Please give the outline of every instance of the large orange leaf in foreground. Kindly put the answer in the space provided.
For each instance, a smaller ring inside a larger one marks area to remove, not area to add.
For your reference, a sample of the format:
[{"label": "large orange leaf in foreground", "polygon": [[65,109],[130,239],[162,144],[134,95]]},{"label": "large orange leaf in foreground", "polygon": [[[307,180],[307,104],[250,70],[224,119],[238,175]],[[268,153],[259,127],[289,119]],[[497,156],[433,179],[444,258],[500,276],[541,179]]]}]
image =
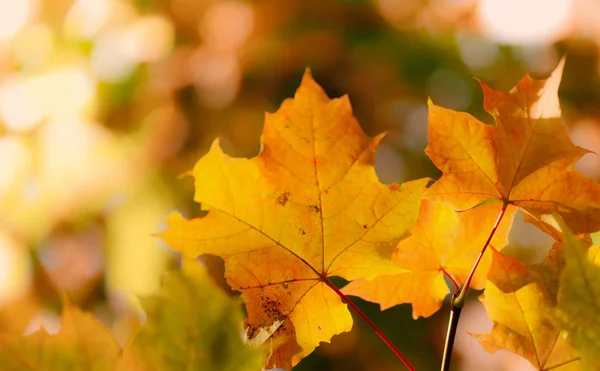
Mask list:
[{"label": "large orange leaf in foreground", "polygon": [[533,80],[527,75],[508,93],[495,91],[481,83],[484,93],[484,108],[495,118],[496,126],[486,125],[468,114],[447,109],[430,104],[429,111],[429,144],[425,152],[444,175],[426,192],[429,197],[449,202],[457,210],[469,209],[487,200],[497,200],[513,204],[523,209],[536,224],[543,226],[544,216],[557,212],[575,233],[589,233],[600,229],[600,185],[570,168],[587,151],[574,145],[569,138],[562,122],[557,92],[560,82],[564,61],[563,60],[547,80]]},{"label": "large orange leaf in foreground", "polygon": [[261,140],[263,149],[257,157],[250,159],[233,158],[223,153],[217,141],[205,156],[198,161],[193,171],[196,189],[195,198],[208,213],[203,217],[187,220],[177,213],[167,216],[168,229],[160,235],[171,248],[193,257],[203,254],[215,254],[225,259],[225,276],[232,289],[241,291],[247,308],[250,333],[280,321],[284,322],[273,336],[285,342],[271,358],[269,365],[289,369],[324,341],[330,341],[332,336],[351,329],[352,318],[346,306],[332,288],[327,277],[335,275],[351,281],[360,278],[370,279],[380,274],[394,274],[402,271],[389,259],[398,241],[406,235],[415,222],[426,179],[389,187],[380,183],[373,169],[375,150],[383,135],[372,138],[365,135],[354,117],[347,96],[331,101],[307,71],[294,98],[286,100],[275,114],[267,114]]},{"label": "large orange leaf in foreground", "polygon": [[[456,212],[447,204],[431,200],[424,200],[421,204],[419,215],[410,237],[400,242],[392,257],[393,263],[406,271],[395,275],[383,275],[370,280],[364,279],[353,281],[342,289],[345,294],[359,296],[364,299],[380,304],[382,310],[403,303],[411,303],[413,308],[413,318],[427,317],[439,310],[449,290],[444,280],[444,272],[451,275],[460,286],[464,283],[474,263],[489,235],[489,230],[497,218],[501,208],[499,204],[489,204],[463,212]],[[508,244],[508,234],[517,208],[509,207],[490,244],[498,250]],[[471,283],[471,288],[484,289],[486,277],[491,261],[491,252],[487,251],[483,257]]]}]

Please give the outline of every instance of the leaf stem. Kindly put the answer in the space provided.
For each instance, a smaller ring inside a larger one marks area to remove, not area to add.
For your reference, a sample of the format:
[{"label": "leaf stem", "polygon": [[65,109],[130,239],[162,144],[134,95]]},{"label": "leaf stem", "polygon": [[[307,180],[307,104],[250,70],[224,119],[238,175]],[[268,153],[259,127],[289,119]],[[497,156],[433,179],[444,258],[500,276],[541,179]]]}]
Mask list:
[{"label": "leaf stem", "polygon": [[459,321],[460,315],[465,303],[465,298],[470,286],[470,284],[477,268],[498,227],[506,212],[509,202],[505,201],[492,229],[469,274],[458,295],[455,293],[452,298],[451,303],[451,310],[446,340],[443,354],[442,371],[449,371],[453,345]]},{"label": "leaf stem", "polygon": [[464,304],[465,296],[469,289],[471,281],[480,262],[495,233],[497,230],[506,212],[509,202],[505,201],[493,227],[488,237],[471,270],[462,288],[460,293],[453,304],[462,307]]},{"label": "leaf stem", "polygon": [[365,313],[364,313],[343,293],[326,277],[322,277],[324,283],[328,286],[348,305],[364,320],[381,339],[396,356],[400,359],[407,369],[411,371],[415,371],[414,367],[410,363],[381,331],[369,318]]},{"label": "leaf stem", "polygon": [[451,282],[453,283],[454,287],[454,292],[453,297],[458,295],[460,291],[461,288],[460,287],[456,280],[442,267],[440,269]]}]

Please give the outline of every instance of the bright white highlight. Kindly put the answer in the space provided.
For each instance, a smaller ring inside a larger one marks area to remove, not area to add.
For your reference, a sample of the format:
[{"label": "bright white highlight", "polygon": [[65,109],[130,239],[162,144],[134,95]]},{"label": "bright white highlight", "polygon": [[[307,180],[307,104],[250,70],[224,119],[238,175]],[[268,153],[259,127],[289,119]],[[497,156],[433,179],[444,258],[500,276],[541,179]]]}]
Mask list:
[{"label": "bright white highlight", "polygon": [[34,12],[35,6],[37,5],[34,0],[0,0],[0,41],[9,39],[19,31],[23,27],[24,27],[31,18]]},{"label": "bright white highlight", "polygon": [[478,9],[478,16],[485,33],[489,36],[499,41],[511,44],[534,44],[549,43],[561,37],[566,30],[572,15],[573,0],[481,0]]},{"label": "bright white highlight", "polygon": [[23,79],[19,76],[9,79],[0,89],[0,116],[9,130],[22,131],[31,129],[43,119],[69,116],[80,113],[93,99],[95,85],[88,73],[84,69],[75,67],[68,67],[44,75]]}]

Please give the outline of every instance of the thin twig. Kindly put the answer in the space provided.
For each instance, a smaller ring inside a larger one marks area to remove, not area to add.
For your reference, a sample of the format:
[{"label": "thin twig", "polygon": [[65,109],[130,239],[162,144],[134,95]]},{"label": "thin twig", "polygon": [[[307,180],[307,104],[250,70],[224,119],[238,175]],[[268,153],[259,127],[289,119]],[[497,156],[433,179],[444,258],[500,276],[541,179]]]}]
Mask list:
[{"label": "thin twig", "polygon": [[[450,365],[451,357],[454,341],[457,330],[459,317],[463,307],[457,307],[453,305],[451,307],[449,322],[444,349],[443,357],[442,362],[442,370],[450,370]],[[454,294],[452,298],[453,303],[457,295],[457,294]]]},{"label": "thin twig", "polygon": [[501,221],[505,214],[509,203],[505,201],[493,227],[467,278],[463,286],[458,295],[454,294],[451,303],[451,313],[448,328],[446,342],[443,355],[442,371],[449,371],[453,345],[462,309],[465,303],[465,298],[471,282],[477,268],[486,250],[499,226]]},{"label": "thin twig", "polygon": [[388,347],[401,360],[408,370],[415,371],[413,367],[405,357],[401,353],[391,342],[380,330],[369,318],[366,314],[365,314],[343,293],[326,277],[323,277],[323,282],[327,285],[348,305],[364,320],[381,339]]}]

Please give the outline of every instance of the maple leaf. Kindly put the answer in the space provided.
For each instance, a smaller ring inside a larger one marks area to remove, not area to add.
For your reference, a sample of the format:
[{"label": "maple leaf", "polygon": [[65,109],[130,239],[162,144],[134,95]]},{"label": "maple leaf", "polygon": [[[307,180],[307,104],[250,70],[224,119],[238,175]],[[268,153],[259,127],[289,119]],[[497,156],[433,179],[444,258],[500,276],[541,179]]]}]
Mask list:
[{"label": "maple leaf", "polygon": [[[489,204],[463,212],[455,212],[449,205],[431,200],[423,200],[417,221],[413,229],[411,237],[401,241],[394,252],[392,259],[395,265],[407,271],[396,275],[382,275],[369,281],[364,279],[353,281],[342,289],[345,294],[354,295],[380,304],[382,310],[403,303],[411,303],[413,307],[413,318],[427,317],[439,310],[445,297],[450,292],[444,280],[444,271],[452,276],[459,286],[463,284],[489,235],[489,226],[494,224],[502,205]],[[492,246],[499,249],[507,244],[507,238],[516,209],[510,206],[491,242]],[[479,289],[484,287],[487,271],[491,261],[491,254],[488,250],[484,255],[477,271],[470,286]]]},{"label": "maple leaf", "polygon": [[196,190],[194,198],[207,213],[204,217],[186,220],[178,212],[167,216],[168,229],[160,236],[171,248],[193,257],[203,254],[219,255],[225,262],[225,276],[232,289],[241,291],[248,313],[247,322],[251,329],[266,328],[278,321],[283,321],[273,337],[287,339],[269,360],[269,367],[290,368],[315,349],[321,341],[329,342],[332,336],[351,329],[352,317],[327,277],[336,275],[350,280],[400,272],[390,259],[391,253],[399,240],[405,236],[415,222],[426,179],[389,186],[380,183],[373,168],[375,151],[383,135],[372,138],[365,135],[353,115],[347,96],[331,100],[307,71],[294,98],[285,100],[276,114],[267,114],[261,139],[262,149],[258,156],[251,159],[233,158],[223,153],[217,140],[206,155],[198,161],[193,170]]},{"label": "maple leaf", "polygon": [[556,321],[558,328],[562,330],[567,342],[580,352],[584,370],[595,370],[600,369],[600,359],[598,355],[600,348],[600,290],[600,248],[596,246],[591,246],[588,251],[588,257],[580,242],[576,240],[568,230],[564,239],[565,249],[565,267],[561,277],[556,314]]},{"label": "maple leaf", "polygon": [[547,80],[533,80],[527,75],[508,93],[495,91],[481,83],[484,93],[484,108],[495,118],[496,126],[486,125],[467,113],[458,112],[429,104],[429,144],[425,151],[435,165],[443,172],[442,177],[428,189],[426,196],[451,203],[456,210],[470,209],[487,200],[495,200],[516,205],[525,211],[529,221],[532,217],[538,226],[548,229],[543,216],[557,212],[575,233],[589,233],[600,229],[600,185],[570,168],[578,159],[589,151],[576,146],[570,140],[561,119],[557,92],[564,63],[564,59]]},{"label": "maple leaf", "polygon": [[109,331],[90,313],[83,312],[67,301],[63,307],[60,331],[54,335],[49,334],[42,328],[35,333],[24,337],[16,334],[0,334],[0,364],[3,370],[12,370],[16,371],[25,370],[45,371],[56,370],[83,370],[98,371],[113,370],[121,355],[121,349]]},{"label": "maple leaf", "polygon": [[172,272],[165,276],[162,289],[155,296],[142,300],[147,319],[144,326],[124,352],[124,358],[120,366],[122,371],[133,371],[150,370],[154,371],[187,369],[213,371],[257,371],[264,364],[262,352],[244,345],[241,334],[243,319],[242,309],[239,301],[231,299],[213,283],[202,265],[193,261],[185,261],[182,271]]},{"label": "maple leaf", "polygon": [[559,278],[564,266],[563,246],[557,242],[545,259],[539,264],[527,265],[514,258],[502,254],[494,250],[492,264],[488,273],[488,280],[484,294],[481,299],[485,306],[489,317],[494,323],[491,333],[473,335],[489,353],[501,349],[506,349],[527,359],[539,370],[555,369],[560,366],[560,370],[579,370],[581,366],[578,354],[565,341],[559,330],[554,326],[553,322],[559,284]]}]

